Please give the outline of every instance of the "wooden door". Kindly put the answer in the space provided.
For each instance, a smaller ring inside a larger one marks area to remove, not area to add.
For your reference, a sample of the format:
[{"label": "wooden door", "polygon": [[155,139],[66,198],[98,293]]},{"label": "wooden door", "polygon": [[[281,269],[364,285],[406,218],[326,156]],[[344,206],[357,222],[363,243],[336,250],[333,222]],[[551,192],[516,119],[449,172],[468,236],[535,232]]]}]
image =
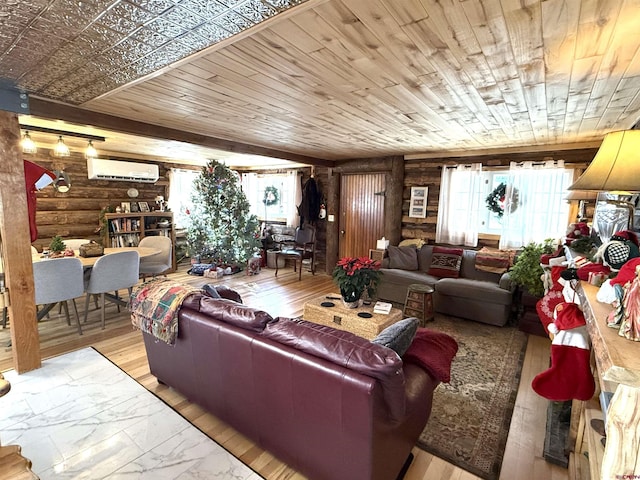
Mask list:
[{"label": "wooden door", "polygon": [[339,219],[340,225],[339,257],[353,257],[368,256],[369,250],[376,247],[376,241],[384,236],[384,210],[385,174],[380,172],[375,174],[341,174],[340,199],[341,210]]}]

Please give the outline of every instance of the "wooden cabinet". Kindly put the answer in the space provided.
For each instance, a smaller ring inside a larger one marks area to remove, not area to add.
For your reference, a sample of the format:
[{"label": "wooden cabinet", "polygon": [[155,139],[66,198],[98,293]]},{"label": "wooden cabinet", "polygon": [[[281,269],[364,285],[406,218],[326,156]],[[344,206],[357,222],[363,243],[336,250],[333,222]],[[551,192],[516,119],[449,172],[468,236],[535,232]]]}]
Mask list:
[{"label": "wooden cabinet", "polygon": [[[613,307],[599,302],[595,299],[599,288],[582,281],[577,287],[592,343],[596,379],[601,391],[614,393],[606,413],[606,444],[602,453],[598,435],[590,427],[589,420],[594,414],[597,418],[600,414],[588,402],[583,409],[581,422],[583,435],[577,439],[576,452],[588,444],[590,478],[608,480],[619,478],[640,478],[640,392],[640,344],[626,339],[618,335],[618,330],[607,326],[606,318]],[[583,475],[575,478],[589,478]]]},{"label": "wooden cabinet", "polygon": [[142,212],[140,213],[117,213],[105,214],[105,218],[108,226],[108,237],[104,242],[104,247],[118,247],[137,246],[142,238],[149,236],[156,236],[160,235],[170,237],[174,250],[172,271],[176,271],[176,263],[175,246],[176,242],[174,225],[172,212]]}]

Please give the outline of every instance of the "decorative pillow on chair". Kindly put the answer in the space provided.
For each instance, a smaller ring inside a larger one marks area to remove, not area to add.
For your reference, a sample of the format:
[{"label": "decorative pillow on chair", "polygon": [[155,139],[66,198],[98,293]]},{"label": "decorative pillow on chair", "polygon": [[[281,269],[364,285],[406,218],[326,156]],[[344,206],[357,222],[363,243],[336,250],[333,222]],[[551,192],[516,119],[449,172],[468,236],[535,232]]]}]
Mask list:
[{"label": "decorative pillow on chair", "polygon": [[377,337],[372,340],[372,342],[385,346],[393,350],[401,357],[407,350],[411,344],[415,336],[419,323],[418,318],[410,317],[397,322],[389,326],[379,333]]},{"label": "decorative pillow on chair", "polygon": [[463,249],[440,247],[435,246],[433,249],[431,264],[427,273],[433,276],[439,277],[458,278],[460,270],[463,252]]},{"label": "decorative pillow on chair", "polygon": [[396,269],[409,270],[413,271],[418,270],[418,260],[417,251],[414,246],[401,247],[395,246],[388,246],[389,268]]}]

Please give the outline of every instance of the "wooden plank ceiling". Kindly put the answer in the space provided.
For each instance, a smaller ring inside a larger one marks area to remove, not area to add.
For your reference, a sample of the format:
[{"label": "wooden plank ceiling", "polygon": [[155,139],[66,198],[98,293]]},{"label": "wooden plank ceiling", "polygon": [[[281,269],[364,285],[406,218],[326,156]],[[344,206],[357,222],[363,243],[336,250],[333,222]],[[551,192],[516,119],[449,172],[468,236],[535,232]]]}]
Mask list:
[{"label": "wooden plank ceiling", "polygon": [[[607,131],[632,128],[640,116],[640,0],[311,0],[289,9],[273,6],[262,22],[173,64],[124,85],[105,81],[91,91],[98,97],[87,99],[87,85],[78,86],[77,77],[53,76],[42,45],[25,45],[37,61],[28,69],[3,68],[23,46],[17,31],[14,42],[1,42],[0,74],[31,90],[32,96],[73,104],[83,109],[221,139],[307,157],[332,160],[436,152],[454,152],[599,142]],[[144,8],[148,3],[177,9],[198,3],[218,4],[212,0],[94,0],[110,13],[117,5]],[[131,71],[125,60],[133,54],[124,47],[110,49],[112,64]],[[91,52],[88,43],[83,51],[82,35],[68,37],[70,45],[85,56]],[[99,71],[100,63],[84,63],[83,74],[90,77]],[[71,2],[66,0],[40,0],[48,8]],[[259,1],[221,1],[235,8]],[[134,18],[130,26],[119,23],[121,29],[140,27]],[[47,83],[37,81],[36,75],[47,73]],[[52,28],[48,36],[65,36]],[[204,12],[199,20],[213,21]]]}]

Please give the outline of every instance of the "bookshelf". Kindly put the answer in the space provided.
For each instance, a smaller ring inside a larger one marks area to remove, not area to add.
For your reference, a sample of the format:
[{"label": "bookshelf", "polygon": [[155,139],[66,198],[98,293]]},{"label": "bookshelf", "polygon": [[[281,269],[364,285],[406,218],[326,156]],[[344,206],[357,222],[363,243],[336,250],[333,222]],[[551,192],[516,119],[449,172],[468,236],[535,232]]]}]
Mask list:
[{"label": "bookshelf", "polygon": [[155,212],[123,213],[113,213],[105,214],[105,218],[108,226],[108,237],[103,245],[106,247],[120,247],[137,246],[142,238],[149,236],[167,236],[171,238],[174,250],[172,271],[176,270],[175,244],[176,242],[174,225],[172,212]]}]

